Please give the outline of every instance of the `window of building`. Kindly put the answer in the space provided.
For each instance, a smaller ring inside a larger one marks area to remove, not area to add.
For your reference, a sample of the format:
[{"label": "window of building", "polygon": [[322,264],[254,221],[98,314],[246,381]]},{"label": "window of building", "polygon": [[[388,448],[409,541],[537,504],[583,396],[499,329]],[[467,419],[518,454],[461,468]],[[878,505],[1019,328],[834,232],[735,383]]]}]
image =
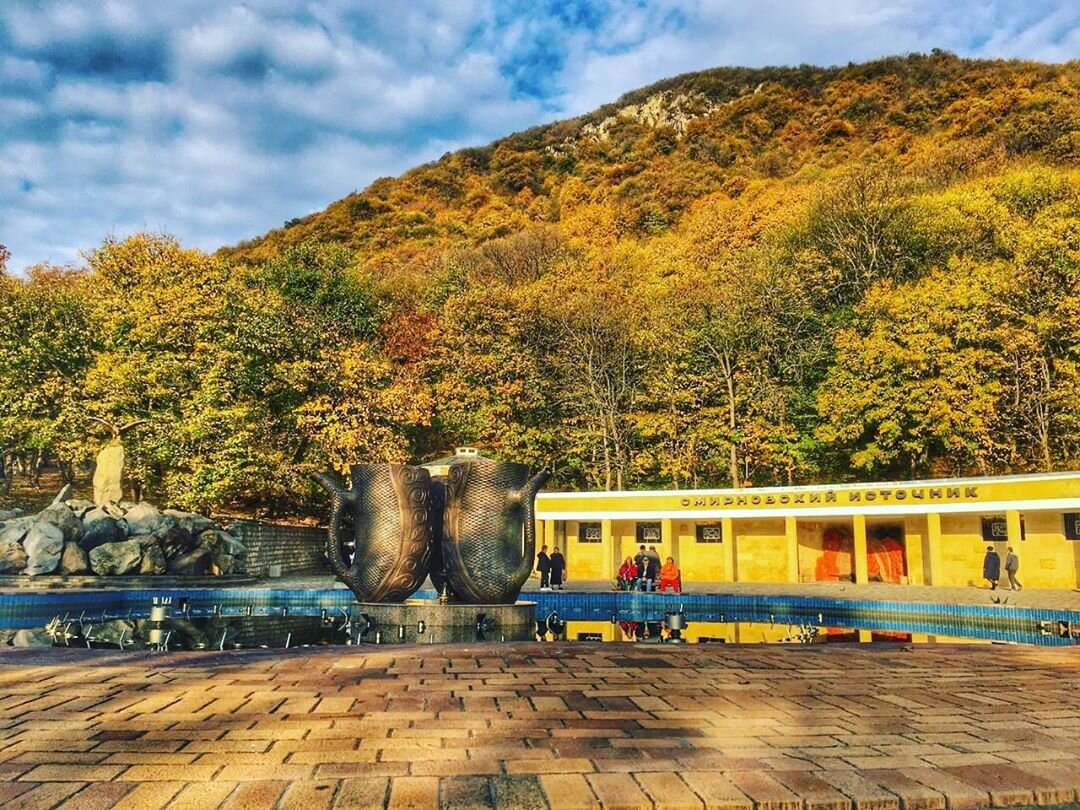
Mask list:
[{"label": "window of building", "polygon": [[583,522],[579,524],[578,539],[578,543],[603,543],[602,530],[600,522]]},{"label": "window of building", "polygon": [[658,543],[662,542],[661,522],[638,522],[636,525],[636,535],[638,543]]},{"label": "window of building", "polygon": [[698,524],[696,527],[696,541],[699,543],[721,543],[723,540],[723,536],[721,524],[715,523],[713,524]]},{"label": "window of building", "polygon": [[1066,513],[1063,515],[1064,525],[1064,532],[1066,540],[1080,540],[1080,513]]},{"label": "window of building", "polygon": [[[994,516],[981,518],[982,530],[982,537],[984,541],[1008,541],[1007,521],[1005,516]],[[1020,522],[1021,536],[1021,541],[1026,540],[1024,522],[1022,517]]]}]

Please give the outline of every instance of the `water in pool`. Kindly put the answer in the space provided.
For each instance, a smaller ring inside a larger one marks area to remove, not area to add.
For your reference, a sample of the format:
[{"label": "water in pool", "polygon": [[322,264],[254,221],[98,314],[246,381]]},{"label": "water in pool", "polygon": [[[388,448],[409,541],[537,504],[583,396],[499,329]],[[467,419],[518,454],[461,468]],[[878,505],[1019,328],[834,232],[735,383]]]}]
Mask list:
[{"label": "water in pool", "polygon": [[[1015,608],[869,602],[792,597],[750,597],[706,594],[674,595],[611,593],[529,595],[537,601],[537,639],[586,642],[823,644],[835,642],[965,642],[1067,645],[1080,643],[1080,624],[1071,613]],[[225,590],[127,591],[0,594],[0,644],[15,646],[76,646],[117,650],[220,650],[344,644],[430,643],[437,640],[429,633],[403,626],[387,637],[364,635],[348,621],[349,592],[338,589],[296,591],[252,588]],[[499,638],[479,627],[477,640],[499,642]]]}]

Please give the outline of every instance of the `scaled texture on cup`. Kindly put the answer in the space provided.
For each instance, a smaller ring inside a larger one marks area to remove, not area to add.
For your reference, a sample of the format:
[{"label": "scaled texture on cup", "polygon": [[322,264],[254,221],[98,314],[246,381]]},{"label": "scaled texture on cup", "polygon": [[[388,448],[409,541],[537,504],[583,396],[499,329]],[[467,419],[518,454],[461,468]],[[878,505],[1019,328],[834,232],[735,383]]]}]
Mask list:
[{"label": "scaled texture on cup", "polygon": [[[331,493],[332,502],[326,554],[333,572],[363,602],[401,602],[420,589],[428,574],[433,544],[433,528],[438,518],[433,509],[431,480],[428,471],[423,468],[397,464],[359,464],[351,467],[351,485],[346,489],[329,476],[320,474],[312,477]],[[351,564],[346,564],[342,551],[347,535],[345,523],[350,516],[355,550]]]}]

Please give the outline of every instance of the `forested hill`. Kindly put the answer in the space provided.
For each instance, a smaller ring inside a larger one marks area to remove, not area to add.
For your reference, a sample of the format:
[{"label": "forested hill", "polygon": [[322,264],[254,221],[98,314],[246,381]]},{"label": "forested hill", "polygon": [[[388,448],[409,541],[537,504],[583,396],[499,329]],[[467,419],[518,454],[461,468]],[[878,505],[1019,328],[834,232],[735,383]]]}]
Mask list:
[{"label": "forested hill", "polygon": [[1058,65],[1019,62],[963,60],[944,52],[833,68],[720,68],[671,78],[630,93],[586,116],[530,129],[484,147],[462,150],[396,178],[384,178],[313,215],[295,220],[261,238],[223,252],[256,261],[276,255],[283,247],[310,241],[335,241],[362,252],[372,269],[424,270],[434,250],[501,237],[541,223],[557,223],[571,237],[598,213],[614,237],[653,236],[673,228],[694,201],[715,193],[737,198],[750,184],[815,181],[823,170],[871,158],[893,160],[906,171],[940,185],[984,163],[1027,156],[1066,161],[1077,158],[1077,96],[1080,62]]},{"label": "forested hill", "polygon": [[208,509],[243,504],[302,510],[314,493],[306,474],[363,460],[427,460],[463,444],[554,471],[552,487],[618,488],[740,486],[1080,468],[1080,65],[971,61],[937,53],[836,68],[718,69],[665,80],[579,119],[543,126],[384,180],[255,241],[209,256],[166,237],[142,234],[94,248],[79,271],[38,268],[23,279],[0,271],[0,455],[8,471],[49,459],[74,476],[109,436],[100,425],[140,425],[124,437],[130,480],[157,502]]}]

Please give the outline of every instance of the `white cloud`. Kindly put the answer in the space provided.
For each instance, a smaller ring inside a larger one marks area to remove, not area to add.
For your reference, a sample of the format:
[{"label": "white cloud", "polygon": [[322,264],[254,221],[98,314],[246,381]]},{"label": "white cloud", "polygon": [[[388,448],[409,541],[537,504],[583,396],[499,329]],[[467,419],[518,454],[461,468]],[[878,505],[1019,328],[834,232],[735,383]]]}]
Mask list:
[{"label": "white cloud", "polygon": [[599,0],[592,9],[576,1],[419,0],[390,6],[381,0],[264,0],[256,4],[189,0],[153,4],[132,0],[105,0],[91,5],[65,0],[10,0],[0,7],[0,237],[13,251],[13,267],[44,260],[69,262],[111,233],[122,235],[141,229],[168,230],[194,246],[210,249],[253,236],[325,205],[379,176],[394,174],[462,146],[482,143],[548,120],[586,112],[630,90],[678,73],[721,65],[834,64],[939,47],[967,55],[1063,60],[1080,54],[1080,5],[1072,0],[1036,0],[1023,4],[989,0],[743,0]]}]

